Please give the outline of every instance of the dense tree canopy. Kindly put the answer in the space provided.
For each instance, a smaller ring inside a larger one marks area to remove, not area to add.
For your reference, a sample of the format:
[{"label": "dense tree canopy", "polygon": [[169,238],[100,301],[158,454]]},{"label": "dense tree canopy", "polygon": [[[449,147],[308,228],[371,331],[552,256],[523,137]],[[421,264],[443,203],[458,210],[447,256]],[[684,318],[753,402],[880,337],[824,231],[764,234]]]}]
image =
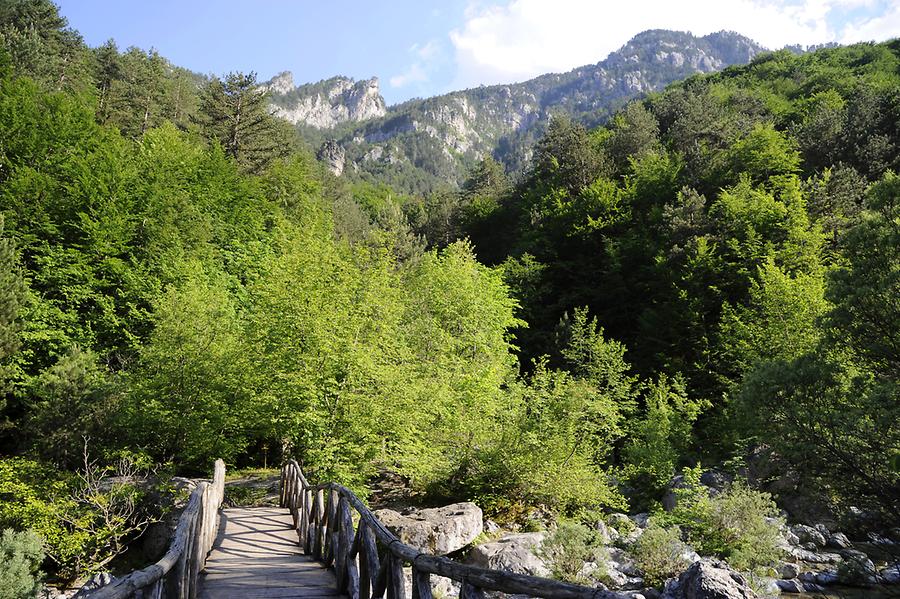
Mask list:
[{"label": "dense tree canopy", "polygon": [[300,460],[310,477],[342,481],[363,492],[375,472],[388,468],[440,497],[476,499],[494,515],[515,520],[537,505],[566,516],[652,505],[677,469],[699,460],[720,461],[766,448],[780,467],[801,473],[798,487],[840,514],[853,504],[896,523],[900,493],[900,323],[899,132],[900,43],[864,44],[800,55],[768,53],[749,65],[689,80],[627,107],[594,131],[561,117],[552,120],[524,175],[512,181],[490,157],[478,164],[463,189],[414,198],[377,185],[334,178],[272,117],[251,73],[206,80],[174,66],[151,50],[85,47],[48,0],[4,2],[0,12],[0,494],[0,528],[33,528],[45,536],[57,572],[81,573],[87,553],[107,560],[113,549],[82,529],[52,520],[83,461],[85,446],[101,460],[129,459],[194,473],[220,456],[232,464],[259,464],[261,455]]}]

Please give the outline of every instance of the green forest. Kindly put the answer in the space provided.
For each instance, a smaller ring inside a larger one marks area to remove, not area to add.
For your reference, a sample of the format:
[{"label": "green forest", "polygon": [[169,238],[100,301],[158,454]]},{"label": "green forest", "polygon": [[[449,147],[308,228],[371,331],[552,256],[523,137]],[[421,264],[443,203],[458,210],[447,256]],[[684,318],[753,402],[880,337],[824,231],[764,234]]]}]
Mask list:
[{"label": "green forest", "polygon": [[[0,525],[0,553],[19,546],[49,577],[69,582],[99,570],[120,554],[148,508],[135,488],[89,489],[90,476],[124,467],[165,474],[207,474],[217,457],[238,468],[297,459],[311,480],[342,482],[363,495],[378,472],[396,472],[429,497],[475,501],[500,522],[524,522],[537,510],[547,518],[587,522],[611,511],[655,511],[672,476],[717,464],[751,481],[742,493],[758,501],[751,482],[791,472],[794,484],[773,493],[778,507],[842,516],[864,509],[872,531],[900,523],[900,176],[900,41],[832,48],[800,55],[781,50],[713,75],[696,76],[627,106],[595,130],[554,117],[525,171],[511,174],[487,157],[460,189],[419,197],[331,176],[288,124],[271,117],[252,73],[202,77],[175,66],[153,51],[87,46],[48,0],[0,3]],[[706,536],[707,547],[748,566],[749,545]]]}]

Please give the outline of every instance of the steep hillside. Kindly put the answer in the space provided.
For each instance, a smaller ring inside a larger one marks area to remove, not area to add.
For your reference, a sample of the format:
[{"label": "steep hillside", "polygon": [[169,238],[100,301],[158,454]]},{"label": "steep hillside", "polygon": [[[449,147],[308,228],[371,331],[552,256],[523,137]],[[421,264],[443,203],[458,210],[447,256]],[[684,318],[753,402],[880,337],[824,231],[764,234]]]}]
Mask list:
[{"label": "steep hillside", "polygon": [[552,113],[565,113],[589,125],[599,124],[622,103],[699,72],[713,72],[733,64],[747,63],[764,48],[744,37],[727,31],[700,37],[681,32],[655,30],[643,32],[599,63],[577,68],[567,73],[545,75],[520,83],[476,88],[402,103],[378,114],[377,80],[356,82],[342,77],[295,88],[285,85],[291,74],[283,74],[268,83],[277,113],[299,125],[302,133],[314,146],[334,138],[345,153],[345,166],[365,179],[384,180],[413,192],[444,186],[456,186],[476,161],[491,154],[512,170],[518,170],[529,157],[529,148],[543,131]]}]

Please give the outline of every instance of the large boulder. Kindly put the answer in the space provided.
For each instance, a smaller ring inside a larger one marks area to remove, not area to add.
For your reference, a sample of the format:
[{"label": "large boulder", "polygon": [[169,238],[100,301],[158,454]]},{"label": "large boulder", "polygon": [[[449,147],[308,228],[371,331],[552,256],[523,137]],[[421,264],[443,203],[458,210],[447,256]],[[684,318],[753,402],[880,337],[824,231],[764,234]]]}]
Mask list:
[{"label": "large boulder", "polygon": [[781,579],[776,581],[777,586],[781,592],[790,593],[803,593],[805,589],[802,583],[796,579]]},{"label": "large boulder", "polygon": [[506,535],[498,540],[477,545],[471,549],[466,562],[479,567],[499,570],[521,574],[546,577],[551,573],[545,563],[535,554],[545,540],[545,533],[536,532],[534,533],[520,533]]},{"label": "large boulder", "polygon": [[879,572],[879,580],[885,584],[900,584],[900,563],[897,563],[884,568]]},{"label": "large boulder", "polygon": [[826,539],[822,533],[814,528],[803,524],[799,524],[792,527],[792,531],[798,538],[801,544],[812,543],[817,547],[824,547],[826,544]]},{"label": "large boulder", "polygon": [[758,595],[753,591],[743,576],[728,567],[725,563],[712,560],[705,559],[696,562],[676,579],[670,579],[666,584],[663,599],[757,599]]},{"label": "large boulder", "polygon": [[796,563],[784,562],[776,567],[776,571],[780,579],[788,580],[797,578],[800,573],[800,568]]},{"label": "large boulder", "polygon": [[381,522],[403,542],[425,552],[436,555],[446,555],[467,546],[483,532],[483,512],[475,503],[465,502],[442,507],[419,510],[412,510],[404,514],[388,509],[378,510],[373,513]]},{"label": "large boulder", "polygon": [[848,549],[852,547],[852,545],[847,536],[843,533],[839,532],[829,534],[826,538],[826,546],[835,549]]}]

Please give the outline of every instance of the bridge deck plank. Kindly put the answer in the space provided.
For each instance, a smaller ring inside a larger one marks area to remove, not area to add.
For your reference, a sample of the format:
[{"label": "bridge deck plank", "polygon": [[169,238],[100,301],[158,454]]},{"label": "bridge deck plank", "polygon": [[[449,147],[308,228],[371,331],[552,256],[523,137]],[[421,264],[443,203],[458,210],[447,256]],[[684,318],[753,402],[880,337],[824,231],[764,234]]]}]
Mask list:
[{"label": "bridge deck plank", "polygon": [[219,534],[207,561],[200,588],[199,599],[328,599],[344,597],[335,591],[335,578],[332,572],[303,553],[298,545],[296,532],[292,528],[292,520],[288,510],[279,508],[236,508],[221,510]]}]

